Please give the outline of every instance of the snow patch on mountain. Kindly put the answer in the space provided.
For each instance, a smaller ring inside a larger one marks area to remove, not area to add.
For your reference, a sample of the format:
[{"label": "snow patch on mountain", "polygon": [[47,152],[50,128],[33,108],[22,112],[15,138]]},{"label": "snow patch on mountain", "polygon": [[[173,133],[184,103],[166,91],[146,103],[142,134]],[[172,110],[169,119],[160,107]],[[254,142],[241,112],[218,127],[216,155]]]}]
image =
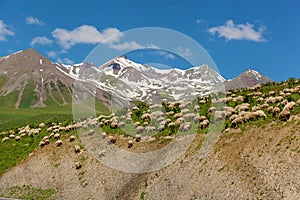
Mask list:
[{"label": "snow patch on mountain", "polygon": [[[112,91],[117,94],[128,100],[135,100],[150,99],[158,96],[171,98],[177,100],[190,97],[192,95],[196,96],[211,93],[209,92],[214,92],[214,85],[226,81],[222,76],[208,66],[204,65],[193,67],[185,70],[176,68],[170,69],[158,69],[154,67],[137,63],[130,60],[124,56],[120,56],[98,67],[93,65],[88,67],[85,63],[74,65],[66,65],[60,64],[59,66],[64,73],[74,78],[93,81],[98,87],[107,91]],[[83,67],[86,72],[82,75]]]}]

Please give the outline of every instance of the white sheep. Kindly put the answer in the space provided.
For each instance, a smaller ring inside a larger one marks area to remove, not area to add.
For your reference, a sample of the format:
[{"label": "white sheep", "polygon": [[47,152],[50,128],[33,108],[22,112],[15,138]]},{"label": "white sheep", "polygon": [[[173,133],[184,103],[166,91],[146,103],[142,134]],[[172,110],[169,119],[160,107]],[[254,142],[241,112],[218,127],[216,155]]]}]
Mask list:
[{"label": "white sheep", "polygon": [[140,142],[141,140],[141,135],[139,134],[138,133],[135,137],[136,142]]},{"label": "white sheep", "polygon": [[152,133],[157,129],[153,126],[148,126],[145,128],[145,132],[148,133]]},{"label": "white sheep", "polygon": [[93,135],[94,134],[94,130],[92,129],[91,128],[88,132],[88,135]]},{"label": "white sheep", "polygon": [[158,127],[158,131],[163,131],[165,129],[165,125],[161,125]]},{"label": "white sheep", "polygon": [[144,127],[140,126],[139,125],[136,129],[136,133],[138,134],[143,133],[144,129]]},{"label": "white sheep", "polygon": [[290,101],[292,102],[288,102],[284,107],[283,110],[291,110],[295,107],[296,103],[294,101]]},{"label": "white sheep", "polygon": [[135,129],[136,128],[140,126],[140,122],[135,122],[134,125]]},{"label": "white sheep", "polygon": [[60,134],[59,133],[55,133],[57,134],[54,134],[54,139],[59,139],[60,138]]},{"label": "white sheep", "polygon": [[215,111],[215,116],[214,116],[216,121],[219,121],[224,119],[225,117],[225,113],[226,115],[225,111]]},{"label": "white sheep", "polygon": [[1,143],[5,142],[9,140],[9,137],[6,137],[2,138],[1,142],[3,142]]},{"label": "white sheep", "polygon": [[73,142],[75,140],[75,136],[73,135],[71,135],[69,139],[70,142]]},{"label": "white sheep", "polygon": [[46,144],[43,140],[39,142],[39,146],[42,147],[44,147]]},{"label": "white sheep", "polygon": [[57,140],[55,143],[56,146],[62,146],[63,143],[62,140]]},{"label": "white sheep", "polygon": [[133,142],[134,141],[130,140],[128,142],[128,148],[131,148],[133,146]]},{"label": "white sheep", "polygon": [[79,145],[75,145],[74,147],[75,149],[75,153],[80,153],[81,148],[80,147]]},{"label": "white sheep", "polygon": [[195,119],[193,118],[197,115],[193,113],[189,113],[187,114],[186,114],[182,117],[189,120]]},{"label": "white sheep", "polygon": [[106,132],[102,132],[102,139],[105,139],[107,135]]},{"label": "white sheep", "polygon": [[253,111],[251,112],[254,112],[260,110],[261,110],[261,106],[259,105],[254,105],[251,110]]},{"label": "white sheep", "polygon": [[190,110],[186,108],[182,110],[181,111],[182,115],[188,114],[190,111]]},{"label": "white sheep", "polygon": [[263,110],[258,110],[254,112],[254,114],[256,117],[260,117],[265,118],[267,117]]},{"label": "white sheep", "polygon": [[120,127],[118,128],[124,128],[125,127],[125,123],[123,122],[119,122],[118,126]]},{"label": "white sheep", "polygon": [[193,108],[194,112],[198,112],[200,108],[200,107],[201,106],[198,105],[194,106],[194,110]]},{"label": "white sheep", "polygon": [[216,109],[215,107],[210,107],[207,112],[210,113],[214,112]]},{"label": "white sheep", "polygon": [[45,123],[40,123],[39,126],[39,128],[44,128],[46,126]]},{"label": "white sheep", "polygon": [[144,113],[141,117],[142,120],[149,120],[150,118],[150,114],[148,113]]},{"label": "white sheep", "polygon": [[75,164],[75,168],[78,169],[80,169],[82,166],[80,162],[76,162]]},{"label": "white sheep", "polygon": [[50,138],[54,137],[55,134],[53,132],[49,135],[49,139]]}]

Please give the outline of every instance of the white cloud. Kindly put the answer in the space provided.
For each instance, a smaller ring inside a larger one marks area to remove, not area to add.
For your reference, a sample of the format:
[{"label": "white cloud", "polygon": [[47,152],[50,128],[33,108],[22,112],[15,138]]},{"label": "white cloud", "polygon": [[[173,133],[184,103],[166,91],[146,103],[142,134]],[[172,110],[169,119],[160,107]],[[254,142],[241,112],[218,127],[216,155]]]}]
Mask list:
[{"label": "white cloud", "polygon": [[123,50],[131,50],[143,48],[142,45],[141,45],[138,43],[134,41],[130,41],[132,42],[125,42],[120,44],[116,44],[114,43],[109,45],[109,47],[113,49],[122,51]]},{"label": "white cloud", "polygon": [[176,53],[179,53],[177,54],[184,58],[189,57],[192,55],[192,51],[188,48],[179,47],[176,49]]},{"label": "white cloud", "polygon": [[6,24],[1,20],[0,21],[0,41],[6,41],[6,36],[14,36],[15,34],[13,31],[8,29]]},{"label": "white cloud", "polygon": [[262,35],[266,28],[265,27],[261,25],[257,30],[254,29],[254,25],[249,23],[243,24],[234,24],[233,20],[228,20],[225,25],[213,27],[208,29],[209,30],[207,31],[213,35],[217,33],[218,37],[223,37],[227,39],[225,40],[248,40],[258,42],[266,41],[266,39],[264,39]]},{"label": "white cloud", "polygon": [[52,32],[52,36],[57,39],[59,44],[65,49],[68,49],[74,45],[79,43],[92,44],[102,43],[107,44],[111,44],[115,42],[118,42],[121,37],[122,37],[122,33],[116,28],[108,28],[103,30],[102,32],[97,30],[94,26],[86,25],[82,25],[70,31],[61,28],[57,28]]},{"label": "white cloud", "polygon": [[129,42],[119,43],[115,43],[109,44],[109,48],[121,51],[126,50],[130,51],[131,50],[147,48],[157,48],[155,49],[159,48],[159,47],[153,44],[149,44],[145,45],[146,46],[140,44],[135,41],[131,41]]},{"label": "white cloud", "polygon": [[57,57],[57,53],[55,51],[51,51],[47,53],[48,57],[52,58],[56,58]]},{"label": "white cloud", "polygon": [[36,44],[41,44],[45,45],[53,43],[52,42],[52,40],[48,39],[48,38],[44,36],[42,37],[36,37],[33,39],[32,40],[30,44],[32,46],[34,46]]},{"label": "white cloud", "polygon": [[58,57],[57,62],[65,64],[74,64],[74,61],[70,60],[72,59],[66,58],[62,58],[64,59],[59,58]]},{"label": "white cloud", "polygon": [[45,24],[40,20],[37,18],[30,16],[25,19],[26,24],[34,25],[38,25],[41,26]]},{"label": "white cloud", "polygon": [[166,51],[160,50],[156,50],[158,51],[154,51],[153,53],[158,55],[161,56],[162,56],[166,59],[175,59],[175,56],[173,54]]}]

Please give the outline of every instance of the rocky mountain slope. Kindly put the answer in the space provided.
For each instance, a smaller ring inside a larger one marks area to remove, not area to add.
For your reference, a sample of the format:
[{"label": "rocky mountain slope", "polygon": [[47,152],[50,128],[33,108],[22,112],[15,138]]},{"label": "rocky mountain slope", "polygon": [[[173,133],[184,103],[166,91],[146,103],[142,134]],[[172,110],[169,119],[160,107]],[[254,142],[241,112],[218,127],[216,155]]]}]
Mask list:
[{"label": "rocky mountain slope", "polygon": [[[27,49],[29,50],[20,51],[10,55],[0,58],[0,98],[4,99],[8,98],[13,101],[16,108],[21,107],[40,107],[52,105],[63,105],[68,103],[72,103],[72,98],[74,99],[72,92],[74,84],[74,79],[61,72],[58,67],[60,64],[53,63],[50,60],[43,56],[33,49]],[[97,96],[105,103],[105,99],[102,95],[103,91],[99,91]]]},{"label": "rocky mountain slope", "polygon": [[235,78],[228,80],[224,83],[226,88],[226,90],[236,89],[243,88],[251,87],[257,84],[262,84],[267,83],[274,82],[273,80],[269,78],[254,70],[248,69],[248,70],[244,72]]},{"label": "rocky mountain slope", "polygon": [[[91,63],[83,63],[72,65],[67,65],[60,63],[54,63],[34,50],[35,49],[28,49],[0,58],[0,100],[8,96],[13,99],[15,107],[37,107],[53,105],[63,105],[71,102],[71,99],[75,100],[72,90],[77,92],[77,89],[74,90],[74,82],[85,88],[94,88],[89,91],[91,95],[96,94],[96,98],[108,106],[112,95],[120,102],[138,100],[145,101],[151,103],[160,103],[162,99],[179,100],[189,100],[193,99],[197,96],[204,96],[214,92],[243,87],[247,87],[268,82],[272,80],[255,71],[250,70],[231,80],[227,81],[219,74],[207,65],[198,66],[185,70],[175,68],[167,70],[158,69],[151,66],[143,65],[132,61],[123,56],[118,57],[108,62],[101,66],[97,66]],[[89,82],[93,86],[81,85],[84,82]]]}]

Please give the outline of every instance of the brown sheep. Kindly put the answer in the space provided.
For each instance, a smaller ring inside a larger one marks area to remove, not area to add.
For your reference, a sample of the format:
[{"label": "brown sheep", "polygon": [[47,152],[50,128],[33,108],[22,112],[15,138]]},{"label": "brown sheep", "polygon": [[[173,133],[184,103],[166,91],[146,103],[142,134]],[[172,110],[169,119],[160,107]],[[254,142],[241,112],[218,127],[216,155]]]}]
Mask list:
[{"label": "brown sheep", "polygon": [[118,127],[118,123],[114,121],[110,124],[110,128],[113,129],[119,128]]},{"label": "brown sheep", "polygon": [[239,116],[236,118],[231,122],[233,126],[235,126],[239,124],[241,124],[245,121],[244,120],[242,116]]},{"label": "brown sheep", "polygon": [[254,112],[260,110],[261,110],[261,106],[260,105],[257,105],[253,106],[251,110],[253,111],[251,112]]},{"label": "brown sheep", "polygon": [[283,110],[281,113],[280,111],[279,118],[281,121],[287,121],[290,117],[290,111],[288,110]]},{"label": "brown sheep", "polygon": [[267,108],[267,112],[272,113],[273,113],[274,108],[275,107],[271,106]]},{"label": "brown sheep", "polygon": [[115,144],[116,142],[116,138],[113,136],[108,136],[107,138],[109,143]]},{"label": "brown sheep", "polygon": [[175,120],[176,119],[183,117],[183,114],[181,113],[177,113],[173,116]]},{"label": "brown sheep", "polygon": [[191,123],[190,122],[186,122],[182,124],[181,124],[179,128],[179,130],[183,132],[188,132],[186,131],[190,130],[191,126]]},{"label": "brown sheep", "polygon": [[209,121],[207,120],[205,120],[200,123],[200,128],[203,129],[208,127],[209,125]]}]

